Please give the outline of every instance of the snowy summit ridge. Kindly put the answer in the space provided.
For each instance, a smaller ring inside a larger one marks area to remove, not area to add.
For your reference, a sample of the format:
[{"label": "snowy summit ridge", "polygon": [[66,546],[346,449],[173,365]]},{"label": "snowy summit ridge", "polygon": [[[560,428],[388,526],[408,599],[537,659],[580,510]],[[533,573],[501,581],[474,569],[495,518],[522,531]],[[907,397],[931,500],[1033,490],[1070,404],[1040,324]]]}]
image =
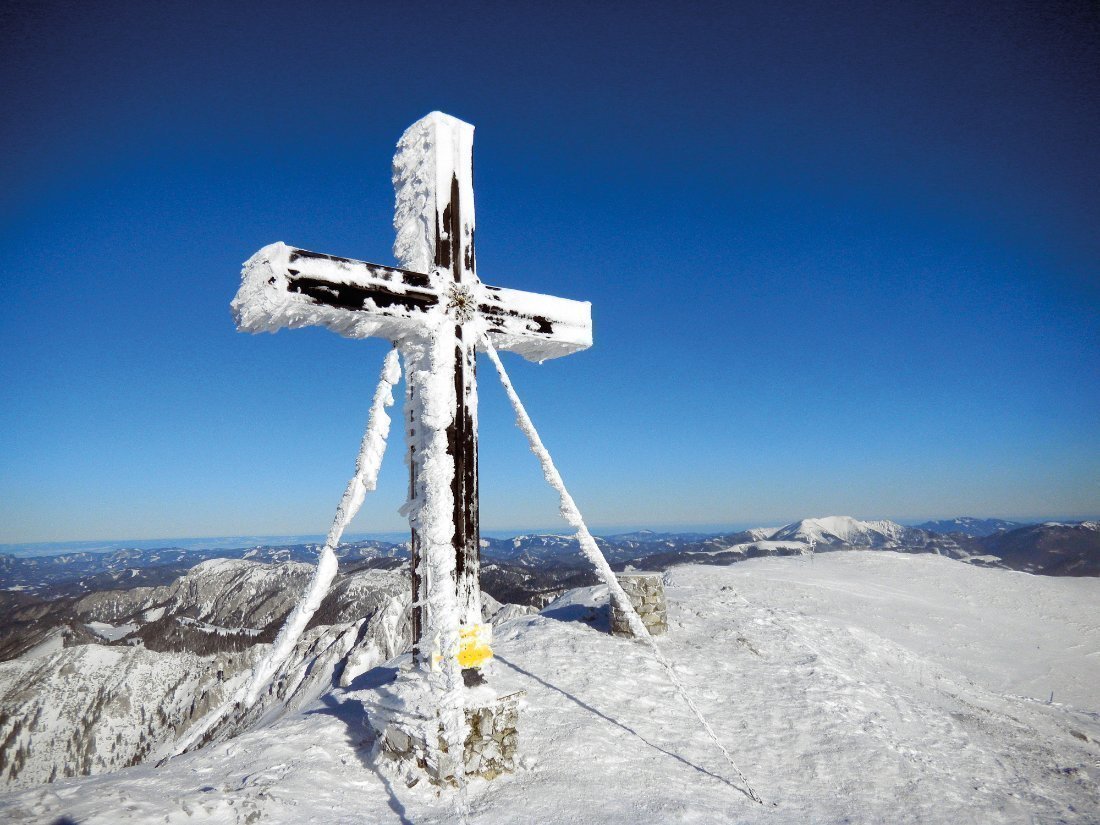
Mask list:
[{"label": "snowy summit ridge", "polygon": [[781,528],[770,538],[777,541],[799,541],[826,545],[841,544],[856,546],[881,547],[896,544],[906,536],[907,531],[912,530],[889,520],[873,521],[861,521],[849,516],[829,516],[818,518],[807,518]]}]

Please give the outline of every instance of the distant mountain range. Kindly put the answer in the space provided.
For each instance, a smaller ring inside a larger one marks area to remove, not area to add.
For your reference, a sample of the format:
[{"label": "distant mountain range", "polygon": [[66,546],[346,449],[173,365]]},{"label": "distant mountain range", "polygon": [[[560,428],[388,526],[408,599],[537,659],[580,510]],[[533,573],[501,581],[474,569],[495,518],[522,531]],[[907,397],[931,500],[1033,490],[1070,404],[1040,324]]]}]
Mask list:
[{"label": "distant mountain range", "polygon": [[928,521],[916,526],[922,529],[941,534],[957,533],[973,537],[982,537],[1027,526],[1025,523],[992,518],[984,519],[963,516],[954,519],[933,521]]},{"label": "distant mountain range", "polygon": [[989,555],[998,559],[1000,564],[1008,568],[1047,575],[1084,576],[1100,576],[1100,522],[1088,521],[1076,523],[1063,523],[1051,522],[1023,527],[1005,532],[999,532],[979,539],[980,545]]},{"label": "distant mountain range", "polygon": [[[101,772],[145,761],[231,693],[273,638],[310,578],[317,550],[315,543],[285,546],[195,550],[178,548],[67,554],[28,558],[0,555],[0,778],[12,785],[34,785],[68,775]],[[806,564],[819,552],[873,552],[934,553],[974,565],[1050,575],[1100,576],[1100,523],[1030,525],[977,536],[836,515],[719,535],[633,532],[596,539],[614,569],[662,569],[685,563],[728,565],[759,556],[801,556]],[[295,652],[280,670],[260,705],[229,720],[227,731],[244,729],[262,715],[297,707],[404,649],[408,643],[408,543],[353,542],[339,548],[340,574]],[[544,606],[568,590],[597,583],[573,536],[537,534],[483,539],[481,574],[485,619],[497,621]],[[952,522],[973,530],[976,519]]]},{"label": "distant mountain range", "polygon": [[[81,552],[29,557],[0,554],[0,590],[32,594],[49,592],[55,596],[75,595],[102,590],[166,585],[202,561],[219,558],[244,559],[267,563],[316,562],[318,547],[315,543],[281,546],[261,546],[233,548],[187,549],[182,548],[126,549],[107,552]],[[342,545],[337,552],[343,566],[357,569],[394,566],[407,556],[407,545],[373,541],[360,541]]]},{"label": "distant mountain range", "polygon": [[[804,519],[778,528],[759,528],[724,534],[634,532],[598,537],[597,542],[614,568],[664,567],[685,562],[725,564],[763,555],[790,555],[841,549],[891,549],[906,552],[929,552],[980,564],[1049,575],[1100,575],[1100,536],[1093,522],[1022,525],[1003,520],[963,517],[908,527],[886,520],[865,522],[846,515]],[[34,601],[43,596],[76,596],[91,592],[167,585],[200,562],[216,558],[234,558],[266,563],[314,562],[319,546],[307,544],[200,549],[169,548],[84,552],[28,557],[0,554],[0,591],[4,604]],[[483,538],[483,573],[489,593],[498,585],[502,601],[531,601],[516,596],[537,591],[543,582],[556,591],[590,582],[590,568],[572,535],[532,534],[505,538]],[[389,569],[405,564],[409,543],[366,540],[346,543],[337,550],[342,570]]]}]

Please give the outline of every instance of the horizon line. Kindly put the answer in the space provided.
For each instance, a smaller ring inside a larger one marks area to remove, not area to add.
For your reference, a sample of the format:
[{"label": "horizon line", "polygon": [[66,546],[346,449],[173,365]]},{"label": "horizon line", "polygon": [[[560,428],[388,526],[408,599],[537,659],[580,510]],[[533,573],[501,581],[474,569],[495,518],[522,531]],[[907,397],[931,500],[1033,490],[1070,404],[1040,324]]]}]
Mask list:
[{"label": "horizon line", "polygon": [[[320,543],[325,537],[324,533],[295,532],[289,533],[256,534],[250,533],[197,536],[173,536],[138,538],[98,538],[0,542],[0,554],[13,549],[52,548],[74,547],[74,552],[95,550],[95,545],[103,545],[102,550],[143,549],[245,549],[252,544],[291,543]],[[838,516],[811,516],[787,520],[781,520],[681,523],[668,523],[656,525],[610,524],[593,526],[594,535],[607,536],[638,532],[667,533],[709,533],[734,532],[763,527],[783,527],[810,518],[829,518]],[[862,521],[888,520],[906,526],[916,526],[922,523],[968,518],[983,520],[995,519],[1026,525],[1050,522],[1076,522],[1100,520],[1100,515],[1061,514],[1040,516],[978,516],[964,515],[931,517],[855,518]],[[567,525],[559,526],[483,528],[480,535],[503,539],[521,535],[563,535],[570,532]],[[403,530],[350,531],[345,538],[352,541],[371,539],[382,540],[408,534],[407,528]],[[201,547],[195,545],[202,542],[212,542],[222,546]],[[173,542],[186,542],[191,548],[181,547]],[[140,546],[163,542],[163,546]],[[226,542],[243,542],[227,546]]]}]

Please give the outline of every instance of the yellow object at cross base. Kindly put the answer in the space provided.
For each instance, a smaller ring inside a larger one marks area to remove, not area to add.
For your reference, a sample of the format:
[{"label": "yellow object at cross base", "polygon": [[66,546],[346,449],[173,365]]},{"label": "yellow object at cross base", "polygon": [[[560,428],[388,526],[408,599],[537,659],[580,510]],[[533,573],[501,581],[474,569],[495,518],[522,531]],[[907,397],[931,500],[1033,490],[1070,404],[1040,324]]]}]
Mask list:
[{"label": "yellow object at cross base", "polygon": [[491,649],[492,631],[492,625],[485,623],[462,625],[459,630],[459,644],[458,663],[463,668],[481,667],[494,656]]}]

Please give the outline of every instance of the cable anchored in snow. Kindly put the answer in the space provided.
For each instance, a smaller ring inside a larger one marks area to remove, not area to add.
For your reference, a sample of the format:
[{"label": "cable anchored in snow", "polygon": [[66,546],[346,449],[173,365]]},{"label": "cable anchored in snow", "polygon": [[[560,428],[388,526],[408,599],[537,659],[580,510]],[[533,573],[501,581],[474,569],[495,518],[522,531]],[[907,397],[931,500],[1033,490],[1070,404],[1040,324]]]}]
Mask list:
[{"label": "cable anchored in snow", "polygon": [[483,340],[486,350],[496,369],[516,415],[517,424],[529,441],[531,450],[539,460],[546,480],[559,495],[561,515],[568,524],[576,530],[576,537],[585,556],[594,566],[601,580],[607,585],[611,598],[626,617],[633,634],[647,643],[656,660],[662,665],[674,687],[722,755],[744,787],[737,788],[755,802],[763,804],[763,800],[752,787],[693,700],[668,659],[662,652],[618,581],[587,527],[579,510],[564,484],[563,480],[516,391],[488,335],[484,335]]},{"label": "cable anchored in snow", "polygon": [[176,744],[171,756],[178,756],[202,740],[237,707],[251,708],[274,675],[290,655],[312,617],[323,601],[336,574],[338,563],[334,550],[338,546],[344,530],[360,509],[367,493],[375,489],[390,427],[390,419],[385,409],[394,403],[392,388],[402,376],[396,346],[386,356],[371,407],[367,426],[356,461],[356,469],[344,492],[319,557],[318,564],[308,589],[286,620],[268,653],[254,670],[247,684],[236,691],[231,698],[190,729],[185,737]]}]

